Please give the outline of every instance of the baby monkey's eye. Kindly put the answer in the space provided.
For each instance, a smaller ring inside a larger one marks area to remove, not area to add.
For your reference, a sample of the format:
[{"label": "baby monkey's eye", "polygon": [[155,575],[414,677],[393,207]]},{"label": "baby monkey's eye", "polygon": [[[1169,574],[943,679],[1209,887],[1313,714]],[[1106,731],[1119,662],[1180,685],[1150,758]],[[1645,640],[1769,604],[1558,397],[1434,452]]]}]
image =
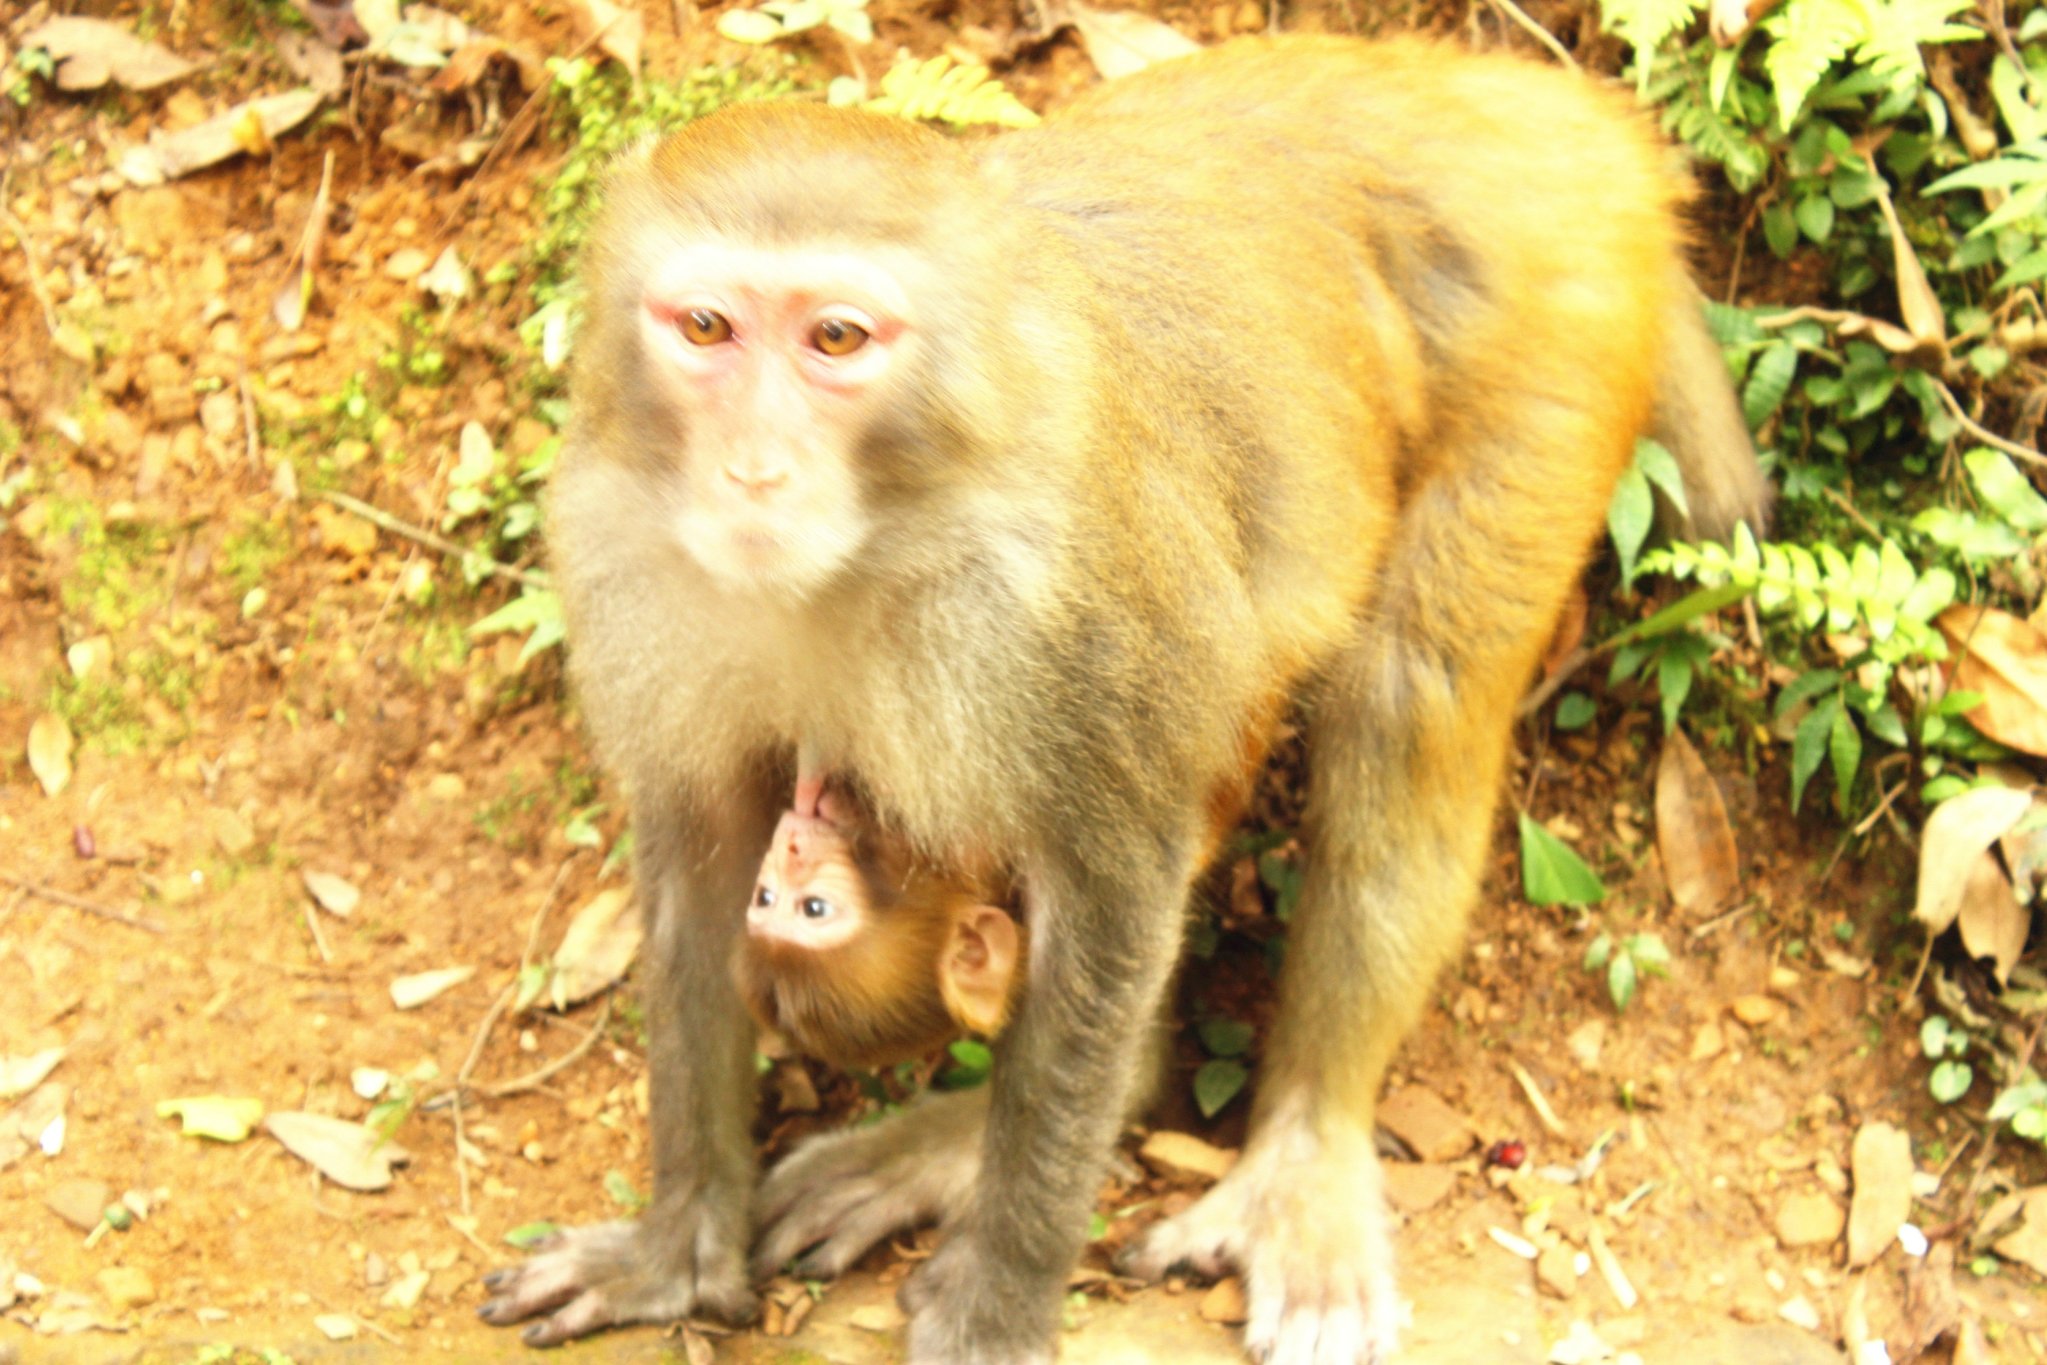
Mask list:
[{"label": "baby monkey's eye", "polygon": [[870,334],[860,325],[841,318],[827,318],[818,324],[812,335],[812,343],[821,352],[829,356],[843,356],[858,350],[869,340]]},{"label": "baby monkey's eye", "polygon": [[765,908],[772,906],[775,900],[775,892],[764,884],[757,887],[754,904],[758,907]]},{"label": "baby monkey's eye", "polygon": [[702,308],[684,310],[677,318],[677,326],[685,338],[694,345],[705,346],[717,344],[730,339],[732,330],[729,321],[717,312]]},{"label": "baby monkey's eye", "polygon": [[813,920],[827,917],[832,913],[833,907],[829,901],[820,897],[812,896],[804,899],[800,908],[805,917]]}]

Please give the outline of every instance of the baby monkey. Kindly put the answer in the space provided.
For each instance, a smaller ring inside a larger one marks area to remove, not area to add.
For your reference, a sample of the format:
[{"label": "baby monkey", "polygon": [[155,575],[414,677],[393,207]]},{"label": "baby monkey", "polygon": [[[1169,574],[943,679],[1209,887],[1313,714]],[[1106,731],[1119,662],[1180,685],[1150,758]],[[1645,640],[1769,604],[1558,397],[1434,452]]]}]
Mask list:
[{"label": "baby monkey", "polygon": [[1016,917],[1005,907],[1015,892],[987,868],[937,868],[918,862],[904,841],[881,829],[852,796],[821,777],[800,777],[792,809],[783,814],[761,866],[735,961],[735,977],[753,1015],[803,1053],[842,1067],[876,1067],[918,1057],[967,1033],[993,1036],[1007,1023],[1022,976],[1024,935]]}]

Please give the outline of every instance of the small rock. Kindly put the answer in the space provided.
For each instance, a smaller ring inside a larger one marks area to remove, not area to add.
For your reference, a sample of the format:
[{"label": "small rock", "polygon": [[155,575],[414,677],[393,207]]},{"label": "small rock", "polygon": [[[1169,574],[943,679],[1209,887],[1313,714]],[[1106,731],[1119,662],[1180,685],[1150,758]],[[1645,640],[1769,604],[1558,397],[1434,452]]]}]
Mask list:
[{"label": "small rock", "polygon": [[221,440],[226,440],[241,434],[243,427],[243,414],[238,394],[227,390],[220,390],[209,394],[200,401],[199,414],[202,427],[208,435]]},{"label": "small rock", "polygon": [[425,271],[430,263],[430,258],[425,251],[414,247],[403,247],[396,250],[387,259],[384,272],[391,278],[409,282]]},{"label": "small rock", "polygon": [[1830,1244],[1841,1235],[1846,1216],[1834,1198],[1822,1192],[1807,1192],[1790,1195],[1780,1206],[1775,1223],[1775,1231],[1780,1244],[1787,1248]]},{"label": "small rock", "polygon": [[1717,1022],[1709,1022],[1698,1029],[1688,1058],[1695,1062],[1708,1060],[1719,1055],[1725,1046],[1723,1030]]},{"label": "small rock", "polygon": [[1597,1069],[1607,1028],[1606,1021],[1595,1017],[1580,1025],[1567,1036],[1566,1045],[1574,1058],[1584,1070],[1593,1071]]},{"label": "small rock", "polygon": [[1189,1134],[1161,1130],[1150,1135],[1139,1149],[1139,1158],[1158,1173],[1173,1178],[1201,1178],[1217,1181],[1234,1166],[1238,1157],[1237,1151],[1219,1148]]},{"label": "small rock", "polygon": [[206,818],[208,831],[221,852],[232,858],[240,857],[253,848],[256,842],[256,834],[249,821],[238,812],[224,808],[215,808],[208,811]]},{"label": "small rock", "polygon": [[1739,997],[1730,1004],[1730,1010],[1742,1023],[1751,1027],[1759,1027],[1777,1019],[1783,1013],[1783,1006],[1771,997],[1761,994],[1750,994]]},{"label": "small rock", "polygon": [[1811,1332],[1820,1331],[1821,1322],[1817,1309],[1803,1296],[1797,1296],[1780,1305],[1777,1314],[1787,1322]]},{"label": "small rock", "polygon": [[1471,1149],[1476,1139],[1467,1121],[1435,1093],[1421,1086],[1409,1086],[1386,1097],[1376,1113],[1379,1122],[1404,1142],[1422,1161],[1441,1162],[1453,1160]]},{"label": "small rock", "polygon": [[1575,1290],[1579,1276],[1574,1253],[1565,1243],[1560,1241],[1543,1251],[1537,1259],[1535,1269],[1538,1282],[1542,1289],[1560,1299],[1569,1299]]},{"label": "small rock", "polygon": [[150,1275],[138,1267],[114,1266],[101,1271],[94,1277],[102,1295],[116,1310],[125,1312],[155,1302],[156,1290]]},{"label": "small rock", "polygon": [[86,1179],[71,1179],[57,1183],[43,1196],[47,1208],[82,1231],[90,1231],[100,1223],[104,1210],[111,1198],[111,1188],[104,1182]]},{"label": "small rock", "polygon": [[1915,1171],[1908,1134],[1885,1122],[1865,1123],[1854,1138],[1851,1161],[1855,1186],[1848,1222],[1848,1267],[1854,1269],[1874,1261],[1893,1241],[1910,1213],[1912,1177]]},{"label": "small rock", "polygon": [[433,801],[446,803],[456,801],[462,798],[466,791],[466,785],[459,775],[452,773],[441,773],[430,779],[426,786],[426,796]]},{"label": "small rock", "polygon": [[314,1326],[327,1338],[334,1341],[341,1341],[351,1339],[359,1333],[359,1327],[355,1319],[345,1314],[330,1313],[318,1315],[314,1318]]},{"label": "small rock", "polygon": [[890,1333],[898,1330],[907,1324],[907,1317],[892,1300],[856,1307],[851,1313],[848,1320],[854,1328],[875,1333]]},{"label": "small rock", "polygon": [[1239,1277],[1232,1276],[1220,1280],[1203,1295],[1198,1308],[1199,1315],[1206,1321],[1226,1325],[1240,1325],[1248,1320],[1248,1307],[1243,1282]]},{"label": "small rock", "polygon": [[1382,1164],[1384,1192],[1388,1203],[1399,1212],[1411,1215],[1423,1212],[1439,1203],[1451,1193],[1456,1183],[1456,1172],[1448,1166],[1426,1163],[1387,1161]]},{"label": "small rock", "polygon": [[395,1310],[410,1310],[418,1305],[431,1279],[431,1273],[423,1270],[398,1277],[380,1298],[381,1306]]}]

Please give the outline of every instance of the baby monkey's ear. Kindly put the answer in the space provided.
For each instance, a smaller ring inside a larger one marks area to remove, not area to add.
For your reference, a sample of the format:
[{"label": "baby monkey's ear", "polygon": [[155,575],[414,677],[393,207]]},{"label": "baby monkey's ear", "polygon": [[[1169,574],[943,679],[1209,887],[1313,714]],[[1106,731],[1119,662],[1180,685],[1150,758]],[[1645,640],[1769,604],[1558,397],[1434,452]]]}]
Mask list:
[{"label": "baby monkey's ear", "polygon": [[1022,937],[1014,917],[997,906],[968,903],[957,908],[938,966],[940,991],[949,1014],[964,1030],[987,1037],[999,1033],[1010,1017],[1021,974]]}]

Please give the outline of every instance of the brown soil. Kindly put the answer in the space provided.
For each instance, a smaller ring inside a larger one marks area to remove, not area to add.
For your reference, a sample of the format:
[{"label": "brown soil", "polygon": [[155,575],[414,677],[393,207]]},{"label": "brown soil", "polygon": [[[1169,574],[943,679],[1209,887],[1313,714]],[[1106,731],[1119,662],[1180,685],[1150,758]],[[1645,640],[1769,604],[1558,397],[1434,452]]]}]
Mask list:
[{"label": "brown soil", "polygon": [[[395,68],[361,68],[346,98],[271,149],[154,189],[111,188],[107,148],[291,85],[273,50],[285,5],[103,5],[207,68],[152,95],[36,93],[0,120],[12,157],[0,198],[0,485],[27,468],[0,544],[0,1061],[61,1045],[67,1128],[60,1155],[29,1154],[0,1175],[1,1360],[203,1359],[206,1342],[315,1358],[522,1355],[514,1337],[475,1322],[482,1273],[516,1255],[503,1235],[538,1218],[574,1224],[619,1213],[606,1174],[646,1191],[643,1055],[632,996],[494,1024],[472,1071],[486,1085],[525,1075],[601,1036],[529,1093],[469,1104],[460,1160],[452,1107],[427,1103],[397,1130],[413,1157],[386,1191],[362,1195],[325,1182],[264,1134],[230,1145],[181,1136],[158,1102],[207,1093],[361,1119],[352,1069],[455,1076],[532,940],[550,950],[570,912],[615,878],[564,827],[593,803],[606,845],[622,830],[620,801],[584,751],[551,660],[520,670],[515,639],[470,644],[462,628],[506,597],[500,585],[472,595],[454,562],[279,483],[280,463],[423,527],[437,524],[461,425],[474,420],[513,455],[538,443],[533,355],[518,339],[541,196],[565,149],[545,135],[453,179],[422,170],[377,135],[409,116],[451,145],[473,130],[485,97],[437,99]],[[1908,1128],[1920,1170],[1944,1176],[1913,1217],[1953,1252],[1985,1196],[2042,1181],[2040,1156],[2001,1145],[1986,1165],[1980,1094],[1955,1110],[1928,1101],[1910,999],[1909,861],[1887,847],[1831,866],[1836,825],[1786,813],[1780,765],[1714,757],[1744,851],[1748,912],[1701,924],[1670,911],[1653,850],[1654,721],[1611,701],[1592,738],[1528,739],[1514,792],[1596,854],[1614,894],[1592,914],[1528,906],[1508,823],[1465,957],[1400,1061],[1393,1087],[1426,1086],[1469,1123],[1471,1146],[1445,1155],[1449,1191],[1411,1215],[1403,1240],[1421,1360],[1537,1360],[1580,1319],[1653,1362],[1834,1360],[1852,1297],[1897,1347],[1947,1282],[1893,1247],[1868,1273],[1843,1270],[1838,1244],[1787,1251],[1773,1230],[1786,1197],[1836,1188],[1858,1125],[1879,1118]],[[1182,987],[1187,1017],[1268,1018],[1270,905],[1233,895],[1227,870],[1213,888],[1230,930]],[[1596,1271],[1554,1296],[1489,1235],[1598,1210],[1641,1303],[1624,1309]],[[440,382],[396,382],[385,363],[419,347],[403,313],[430,303],[384,269],[394,250],[453,246],[489,286],[435,325]],[[1020,21],[1006,6],[875,0],[881,51],[1008,51]],[[762,1136],[771,1146],[910,1090],[919,1076],[868,1085],[786,1061],[765,1091]],[[1131,1292],[1095,1276],[1077,1313],[1108,1360],[1154,1350],[1196,1318],[1197,1293]],[[2031,1273],[2010,1265],[1951,1284],[2011,1361],[2047,1360],[2047,1311]],[[1598,929],[1660,932],[1676,961],[1618,1016],[1580,959]],[[308,325],[286,334],[270,314],[330,153],[336,212]],[[722,1359],[892,1359],[890,1337],[805,1328],[806,1357],[758,1332],[721,1341]],[[496,36],[558,54],[577,45],[567,9],[475,2],[465,17]],[[148,1217],[89,1237],[47,1207],[53,1191],[79,1179],[138,1194]],[[1010,84],[1040,106],[1093,77],[1072,37],[1021,47]],[[734,56],[703,17],[677,35],[675,6],[646,4],[650,72]],[[69,786],[46,797],[24,757],[30,724],[58,705],[80,737]],[[1239,1142],[1244,1100],[1206,1125],[1186,1097],[1202,1049],[1189,1029],[1158,1125]],[[1606,1159],[1582,1187],[1542,1189],[1484,1164],[1488,1144],[1525,1142],[1529,1168],[1577,1162],[1610,1133]],[[1264,22],[1260,7],[1167,1],[1163,16],[1201,40]],[[1152,1206],[1111,1226],[1109,1246],[1185,1194],[1133,1171],[1102,1207]],[[459,964],[477,975],[419,1009],[392,1007],[394,977]],[[363,896],[346,920],[310,909],[305,869],[344,876]],[[902,1264],[886,1251],[826,1299],[878,1303]],[[1858,979],[1826,969],[1812,949],[1843,924],[1873,969]],[[369,434],[327,414],[356,381],[395,421]],[[648,1359],[679,1345],[646,1328],[579,1350]],[[67,684],[66,648],[105,636],[111,651],[84,685]],[[1517,1066],[1546,1094],[1563,1128],[1550,1134],[1522,1095]],[[388,1286],[416,1269],[431,1275],[416,1307],[386,1305]],[[330,1346],[313,1326],[318,1314],[352,1315],[362,1335]],[[48,321],[81,328],[96,350],[53,345]],[[1351,6],[1336,0],[1300,22],[1345,28]],[[1787,1325],[1779,1309],[1802,1298],[1818,1330]],[[16,1271],[44,1288],[17,1298]]]}]

